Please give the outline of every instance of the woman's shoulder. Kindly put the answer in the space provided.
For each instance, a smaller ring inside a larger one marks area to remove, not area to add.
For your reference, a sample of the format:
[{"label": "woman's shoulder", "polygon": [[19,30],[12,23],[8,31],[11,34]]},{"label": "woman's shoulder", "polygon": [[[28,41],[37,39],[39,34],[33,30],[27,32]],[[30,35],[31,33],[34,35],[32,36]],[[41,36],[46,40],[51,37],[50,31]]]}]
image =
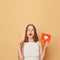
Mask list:
[{"label": "woman's shoulder", "polygon": [[41,46],[42,45],[41,41],[37,41],[38,45]]}]

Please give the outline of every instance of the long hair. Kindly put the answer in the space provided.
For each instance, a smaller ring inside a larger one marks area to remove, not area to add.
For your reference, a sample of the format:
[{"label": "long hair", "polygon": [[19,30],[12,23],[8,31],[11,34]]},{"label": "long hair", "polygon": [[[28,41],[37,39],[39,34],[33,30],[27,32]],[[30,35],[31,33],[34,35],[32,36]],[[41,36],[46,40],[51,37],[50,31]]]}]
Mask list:
[{"label": "long hair", "polygon": [[34,37],[33,35],[34,42],[37,42],[38,41],[38,37],[35,26],[33,24],[29,24],[26,26],[25,35],[24,42],[28,42],[27,31],[27,30],[29,26],[33,26],[34,30]]}]

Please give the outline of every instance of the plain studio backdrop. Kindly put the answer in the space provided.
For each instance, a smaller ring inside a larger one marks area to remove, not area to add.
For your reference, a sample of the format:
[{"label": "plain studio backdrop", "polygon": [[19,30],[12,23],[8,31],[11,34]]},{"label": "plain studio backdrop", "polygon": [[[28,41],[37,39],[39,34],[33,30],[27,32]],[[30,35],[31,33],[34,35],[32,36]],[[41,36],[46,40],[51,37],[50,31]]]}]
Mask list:
[{"label": "plain studio backdrop", "polygon": [[0,0],[0,60],[18,60],[18,55],[17,57],[18,48],[17,50],[18,46],[17,43],[19,34],[22,39],[24,38],[24,34],[26,25],[31,23],[35,25],[36,27],[39,38],[39,40],[42,32],[43,32],[51,34],[52,36],[49,46],[49,47],[46,53],[45,58],[44,60],[60,60],[60,0]]}]

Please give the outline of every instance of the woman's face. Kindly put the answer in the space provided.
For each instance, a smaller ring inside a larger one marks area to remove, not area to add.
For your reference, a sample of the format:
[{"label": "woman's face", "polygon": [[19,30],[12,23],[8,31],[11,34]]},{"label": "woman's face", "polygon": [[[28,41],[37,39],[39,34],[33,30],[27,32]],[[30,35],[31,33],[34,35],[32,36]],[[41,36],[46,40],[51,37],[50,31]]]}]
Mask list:
[{"label": "woman's face", "polygon": [[33,26],[29,26],[27,29],[27,37],[31,39],[32,37],[33,39],[34,34],[34,30]]}]

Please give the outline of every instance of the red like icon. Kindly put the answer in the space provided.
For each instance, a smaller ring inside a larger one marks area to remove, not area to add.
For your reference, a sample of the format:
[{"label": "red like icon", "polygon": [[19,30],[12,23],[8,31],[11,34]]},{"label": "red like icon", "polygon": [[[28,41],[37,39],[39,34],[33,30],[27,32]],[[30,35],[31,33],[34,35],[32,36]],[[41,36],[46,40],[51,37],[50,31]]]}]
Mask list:
[{"label": "red like icon", "polygon": [[50,34],[42,33],[41,38],[42,41],[43,39],[44,43],[49,42],[50,42],[51,36]]}]

